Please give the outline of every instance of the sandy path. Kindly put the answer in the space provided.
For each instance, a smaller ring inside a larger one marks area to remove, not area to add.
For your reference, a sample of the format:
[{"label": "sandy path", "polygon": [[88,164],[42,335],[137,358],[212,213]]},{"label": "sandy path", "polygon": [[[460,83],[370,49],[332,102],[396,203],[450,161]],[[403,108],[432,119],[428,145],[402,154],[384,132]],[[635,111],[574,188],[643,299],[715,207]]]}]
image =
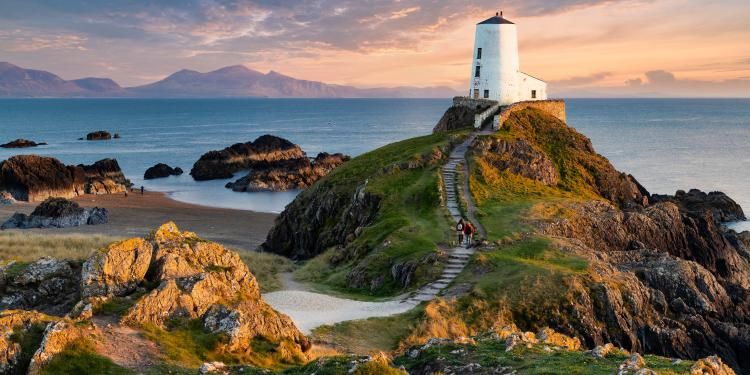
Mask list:
[{"label": "sandy path", "polygon": [[284,284],[284,290],[265,294],[262,297],[275,309],[290,316],[300,330],[307,334],[317,327],[345,321],[388,316],[405,312],[415,307],[418,302],[403,302],[401,298],[392,301],[378,302],[366,302],[340,298],[307,290],[305,286],[292,280],[291,274],[284,274],[280,277]]},{"label": "sandy path", "polygon": [[[40,233],[53,233],[57,234],[70,233],[99,234],[122,237],[143,236],[167,221],[175,221],[181,229],[195,232],[203,238],[220,243],[231,248],[245,250],[254,250],[263,242],[274,221],[276,214],[254,212],[250,211],[205,207],[176,201],[169,198],[165,193],[147,192],[146,194],[132,193],[127,197],[123,195],[88,195],[74,199],[84,207],[104,207],[110,212],[109,223],[102,225],[76,227],[72,228],[30,229],[25,231]],[[30,213],[37,204],[17,203],[9,206],[0,206],[0,221],[4,221],[16,212]]]},{"label": "sandy path", "polygon": [[95,342],[97,353],[111,359],[114,363],[140,373],[147,371],[152,366],[160,362],[160,352],[158,346],[154,343],[145,339],[142,334],[134,329],[119,324],[116,318],[108,317],[96,317],[91,320],[96,326],[99,333]]}]

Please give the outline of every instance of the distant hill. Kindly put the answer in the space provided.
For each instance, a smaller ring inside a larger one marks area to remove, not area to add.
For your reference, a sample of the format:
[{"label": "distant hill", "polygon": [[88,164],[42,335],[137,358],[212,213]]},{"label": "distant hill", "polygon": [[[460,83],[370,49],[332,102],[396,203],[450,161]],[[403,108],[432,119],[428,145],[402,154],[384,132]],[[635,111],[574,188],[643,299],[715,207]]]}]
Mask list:
[{"label": "distant hill", "polygon": [[205,73],[189,70],[181,70],[160,81],[138,87],[124,88],[111,79],[105,78],[85,78],[67,81],[54,74],[48,72],[21,68],[10,63],[0,62],[0,97],[174,97],[178,98],[201,97],[257,97],[280,98],[424,98],[447,98],[457,95],[456,91],[448,87],[406,87],[362,89],[350,86],[333,85],[315,81],[301,80],[272,71],[265,74],[240,65],[227,67]]}]

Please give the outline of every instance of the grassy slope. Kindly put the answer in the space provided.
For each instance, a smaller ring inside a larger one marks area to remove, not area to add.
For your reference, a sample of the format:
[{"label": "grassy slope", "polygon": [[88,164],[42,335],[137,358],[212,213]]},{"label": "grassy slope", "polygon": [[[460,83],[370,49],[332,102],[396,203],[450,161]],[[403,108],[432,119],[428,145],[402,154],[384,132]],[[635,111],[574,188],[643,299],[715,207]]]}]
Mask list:
[{"label": "grassy slope", "polygon": [[[358,157],[338,168],[325,179],[325,183],[344,193],[350,193],[367,179],[368,183],[367,191],[382,196],[381,208],[374,222],[344,250],[366,249],[366,254],[342,265],[331,266],[330,259],[342,250],[332,250],[308,262],[296,275],[299,280],[323,284],[324,288],[352,293],[381,296],[402,292],[401,288],[390,280],[375,290],[352,289],[345,278],[355,265],[364,270],[368,276],[389,275],[392,264],[418,259],[436,251],[439,245],[448,240],[449,225],[440,204],[438,164],[422,168],[383,173],[383,169],[391,165],[418,160],[436,148],[446,146],[455,134],[437,134],[402,141],[378,149]],[[440,269],[423,267],[417,271],[415,286],[438,275]]]},{"label": "grassy slope", "polygon": [[97,249],[101,248],[117,240],[119,238],[100,235],[68,234],[63,235],[57,234],[47,234],[12,231],[0,232],[0,265],[10,261],[25,262],[31,262],[45,256],[63,259],[84,259]]}]

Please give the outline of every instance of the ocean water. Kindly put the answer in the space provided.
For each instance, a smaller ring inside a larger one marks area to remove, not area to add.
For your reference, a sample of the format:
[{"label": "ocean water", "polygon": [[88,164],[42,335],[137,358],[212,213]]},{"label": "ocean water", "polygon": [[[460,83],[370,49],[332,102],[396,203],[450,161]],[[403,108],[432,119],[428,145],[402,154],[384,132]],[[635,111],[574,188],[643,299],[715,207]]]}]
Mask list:
[{"label": "ocean water", "polygon": [[[20,150],[0,149],[0,160],[18,153],[33,153],[54,156],[67,163],[89,163],[107,157],[116,158],[126,174],[137,186],[144,185],[146,189],[167,192],[175,199],[210,206],[279,212],[297,193],[236,193],[224,188],[225,181],[194,182],[189,175],[149,181],[142,180],[144,170],[158,161],[181,167],[187,172],[202,153],[250,140],[267,133],[279,135],[299,144],[312,156],[321,151],[346,153],[355,156],[391,142],[429,133],[446,108],[450,105],[450,100],[386,99],[183,99],[179,100],[119,99],[25,99],[19,100],[0,100],[0,141],[25,138],[50,144],[39,148]],[[652,193],[673,193],[678,189],[698,188],[709,191],[725,191],[750,212],[750,100],[713,99],[573,99],[567,101],[568,122],[591,139],[597,151],[608,158],[618,169],[632,174]],[[118,140],[95,142],[76,140],[94,130],[106,130],[123,136]]]}]

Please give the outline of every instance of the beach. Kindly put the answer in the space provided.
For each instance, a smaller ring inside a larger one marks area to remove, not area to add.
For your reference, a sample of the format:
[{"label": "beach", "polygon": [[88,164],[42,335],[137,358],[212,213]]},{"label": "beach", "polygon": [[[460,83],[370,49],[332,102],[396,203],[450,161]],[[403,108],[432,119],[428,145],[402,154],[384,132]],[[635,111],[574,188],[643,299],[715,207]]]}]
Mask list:
[{"label": "beach", "polygon": [[[109,213],[109,223],[101,225],[90,225],[68,228],[60,228],[12,230],[28,232],[51,234],[67,234],[71,233],[98,234],[119,237],[133,237],[145,235],[167,221],[174,221],[181,229],[195,232],[203,238],[220,243],[230,248],[240,250],[255,250],[264,240],[274,221],[276,214],[221,208],[208,207],[176,201],[168,197],[165,193],[155,192],[147,192],[143,195],[133,192],[126,197],[120,194],[114,195],[87,195],[74,199],[83,207],[105,207]],[[30,214],[39,203],[19,202],[11,205],[0,206],[0,220],[4,221],[16,212]]]}]

